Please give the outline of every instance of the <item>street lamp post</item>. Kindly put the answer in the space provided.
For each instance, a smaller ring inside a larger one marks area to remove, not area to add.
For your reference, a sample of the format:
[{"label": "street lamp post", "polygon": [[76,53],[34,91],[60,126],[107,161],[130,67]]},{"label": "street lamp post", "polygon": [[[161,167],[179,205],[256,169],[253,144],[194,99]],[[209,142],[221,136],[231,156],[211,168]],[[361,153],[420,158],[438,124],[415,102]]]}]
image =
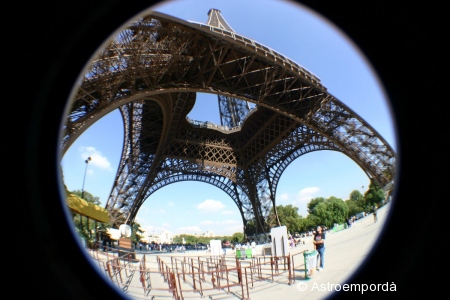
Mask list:
[{"label": "street lamp post", "polygon": [[87,170],[88,164],[90,160],[91,162],[91,157],[88,157],[85,161],[86,165],[84,177],[83,182],[81,197],[82,198],[84,199],[84,187],[85,181]]}]

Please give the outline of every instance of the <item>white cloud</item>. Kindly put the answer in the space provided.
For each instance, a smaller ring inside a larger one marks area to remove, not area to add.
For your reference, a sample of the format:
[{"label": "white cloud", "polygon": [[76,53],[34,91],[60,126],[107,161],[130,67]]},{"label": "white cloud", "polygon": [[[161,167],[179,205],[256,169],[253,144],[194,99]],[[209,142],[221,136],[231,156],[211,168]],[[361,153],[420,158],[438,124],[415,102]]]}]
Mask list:
[{"label": "white cloud", "polygon": [[234,211],[226,210],[222,212],[222,214],[227,215],[233,215],[234,213]]},{"label": "white cloud", "polygon": [[198,223],[202,226],[201,227],[197,226],[189,226],[181,227],[176,230],[178,234],[201,234],[209,230],[210,231],[214,232],[216,236],[231,235],[237,232],[242,232],[243,228],[242,220],[234,220],[230,219],[230,220],[219,221],[209,220],[205,220]]},{"label": "white cloud", "polygon": [[276,202],[278,206],[279,205],[284,203],[288,203],[289,198],[289,194],[287,193],[282,193],[281,195],[277,196]]},{"label": "white cloud", "polygon": [[313,197],[314,199],[314,195],[318,193],[321,190],[317,187],[308,187],[299,191],[299,192],[294,203],[297,204],[305,204],[309,202]]},{"label": "white cloud", "polygon": [[141,225],[141,227],[143,230],[147,230],[146,228],[152,227],[150,226],[149,226],[144,223],[145,221],[145,219],[143,218],[141,218],[137,216],[135,220],[135,221]]},{"label": "white cloud", "polygon": [[99,168],[103,170],[112,171],[111,163],[109,161],[106,157],[102,155],[100,151],[96,150],[96,148],[94,147],[79,147],[80,157],[85,161],[88,157],[92,157],[88,164]]},{"label": "white cloud", "polygon": [[215,222],[208,220],[200,222],[201,225],[208,225],[216,223]]},{"label": "white cloud", "polygon": [[196,206],[199,210],[207,212],[215,212],[225,208],[225,205],[221,202],[216,200],[208,199],[203,202],[199,204]]},{"label": "white cloud", "polygon": [[175,203],[171,201],[169,201],[168,204],[170,206],[175,206]]},{"label": "white cloud", "polygon": [[183,233],[197,233],[202,232],[202,229],[200,227],[196,226],[188,226],[184,227],[180,227],[178,230],[178,232]]},{"label": "white cloud", "polygon": [[213,224],[222,225],[239,224],[241,224],[243,223],[236,220],[233,220],[217,221],[206,220],[199,223],[202,225],[209,225]]},{"label": "white cloud", "polygon": [[237,225],[226,227],[227,228],[222,228],[221,232],[224,233],[219,235],[231,235],[237,232],[242,232],[243,228],[243,225],[241,224],[235,224]]},{"label": "white cloud", "polygon": [[[155,229],[155,227],[153,226],[140,226],[142,227],[140,228],[148,234],[152,234],[152,233]],[[140,223],[139,221],[138,223]]]},{"label": "white cloud", "polygon": [[210,226],[210,230],[212,230],[215,234],[219,236],[226,235],[231,235],[237,232],[242,232],[243,228],[243,226],[242,221],[236,220],[224,220],[226,221],[216,222],[215,226]]},{"label": "white cloud", "polygon": [[227,225],[234,224],[239,224],[239,221],[235,220],[227,220],[223,222],[220,223]]}]

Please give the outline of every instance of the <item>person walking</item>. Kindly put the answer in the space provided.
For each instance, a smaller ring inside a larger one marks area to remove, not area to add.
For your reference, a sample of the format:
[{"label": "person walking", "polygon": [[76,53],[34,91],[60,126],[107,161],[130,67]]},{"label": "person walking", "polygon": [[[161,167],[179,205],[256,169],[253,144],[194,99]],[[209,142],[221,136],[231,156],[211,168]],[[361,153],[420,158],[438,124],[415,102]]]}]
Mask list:
[{"label": "person walking", "polygon": [[318,262],[320,258],[320,265],[318,264],[317,269],[318,271],[322,271],[324,267],[324,263],[325,239],[325,232],[323,232],[323,230],[322,226],[317,226],[317,229],[313,237],[313,243],[315,246],[315,248],[318,252]]},{"label": "person walking", "polygon": [[374,223],[377,222],[377,207],[378,206],[374,205],[373,212],[374,219]]}]

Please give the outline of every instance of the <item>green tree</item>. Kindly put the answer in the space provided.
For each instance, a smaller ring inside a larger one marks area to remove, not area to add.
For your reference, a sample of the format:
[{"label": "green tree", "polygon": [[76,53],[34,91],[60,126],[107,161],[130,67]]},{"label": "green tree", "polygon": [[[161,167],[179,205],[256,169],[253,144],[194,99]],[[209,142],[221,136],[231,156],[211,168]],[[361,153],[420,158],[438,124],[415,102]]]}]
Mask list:
[{"label": "green tree", "polygon": [[308,231],[318,225],[320,225],[320,221],[318,217],[312,214],[307,214],[309,215],[305,218],[302,218],[300,221],[300,227],[299,232],[303,232]]},{"label": "green tree", "polygon": [[[99,223],[94,220],[84,217],[77,213],[72,212],[73,219],[76,231],[79,235],[86,243],[87,247],[92,247],[93,243],[95,241],[95,237],[96,225],[98,228]],[[89,193],[90,192],[85,191],[84,196],[84,200],[88,202],[96,205],[100,205],[99,197],[96,197]],[[70,193],[75,195],[81,199],[81,190],[75,190],[70,192]]]},{"label": "green tree", "polygon": [[239,243],[243,242],[244,238],[244,234],[240,232],[235,232],[237,233],[234,233],[231,237],[230,241],[233,243]]},{"label": "green tree", "polygon": [[176,243],[181,244],[184,238],[186,244],[192,245],[197,243],[196,237],[194,235],[180,234],[182,235],[178,235],[173,238],[173,242]]},{"label": "green tree", "polygon": [[[77,213],[72,212],[73,221],[77,232],[80,237],[85,241],[88,247],[92,247],[93,243],[96,239],[95,233],[100,234],[100,232],[106,232],[106,228],[110,227],[110,224],[106,224],[84,217]],[[100,206],[101,202],[99,197],[93,195],[85,190],[83,200],[96,205]],[[70,193],[75,195],[80,198],[82,193],[81,190],[70,191]],[[65,191],[68,192],[66,185],[64,184]],[[62,175],[62,169],[61,172]]]},{"label": "green tree", "polygon": [[374,205],[380,206],[382,205],[385,198],[385,194],[384,190],[380,187],[378,183],[377,183],[373,180],[371,180],[371,182],[369,186],[369,190],[366,192],[365,197],[366,200],[365,211],[368,212],[372,211]]},{"label": "green tree", "polygon": [[91,228],[93,228],[94,224],[93,220],[89,220],[89,222],[85,221],[77,214],[75,214],[74,217],[74,222],[76,230],[79,236],[85,241],[87,246],[91,247],[94,240],[94,237],[92,233]]},{"label": "green tree", "polygon": [[353,216],[365,210],[363,208],[358,206],[356,203],[351,200],[348,200],[344,202],[347,204],[348,210],[348,215],[347,217]]},{"label": "green tree", "polygon": [[365,201],[366,201],[363,194],[357,190],[353,190],[350,195],[350,200],[356,204],[359,207],[363,208],[365,205]]},{"label": "green tree", "polygon": [[321,197],[317,197],[319,198],[314,198],[307,204],[307,208],[308,214],[314,214],[314,210],[317,205],[325,201],[325,198]]},{"label": "green tree", "polygon": [[130,238],[132,243],[136,245],[138,245],[143,236],[144,231],[141,229],[141,225],[138,223],[136,222],[135,221],[131,227],[132,230],[130,231],[132,232]]},{"label": "green tree", "polygon": [[313,215],[315,215],[320,221],[320,223],[330,228],[336,223],[340,224],[344,222],[348,214],[348,207],[346,203],[342,199],[332,196],[324,201],[320,201],[320,203],[316,205],[313,211]]},{"label": "green tree", "polygon": [[92,194],[87,191],[84,191],[84,196],[83,198],[81,197],[82,193],[82,191],[80,190],[73,190],[75,191],[71,191],[71,193],[85,200],[96,205],[101,205],[100,198],[92,195]]},{"label": "green tree", "polygon": [[117,229],[119,228],[121,224],[125,224],[126,220],[126,216],[117,208],[112,208],[109,212],[110,224],[112,228],[116,228]]},{"label": "green tree", "polygon": [[[288,205],[284,206],[282,205],[278,205],[280,206],[276,206],[276,208],[281,225],[287,227],[288,232],[292,233],[299,232],[301,228],[301,221],[300,223],[301,216],[299,216],[298,211],[298,207],[292,206],[294,205]],[[273,208],[272,208],[269,214],[269,218],[274,218],[275,212]]]},{"label": "green tree", "polygon": [[357,190],[353,190],[350,195],[350,199],[346,201],[345,201],[349,209],[348,212],[348,216],[352,216],[363,211],[364,211],[365,203],[365,199],[363,195]]}]

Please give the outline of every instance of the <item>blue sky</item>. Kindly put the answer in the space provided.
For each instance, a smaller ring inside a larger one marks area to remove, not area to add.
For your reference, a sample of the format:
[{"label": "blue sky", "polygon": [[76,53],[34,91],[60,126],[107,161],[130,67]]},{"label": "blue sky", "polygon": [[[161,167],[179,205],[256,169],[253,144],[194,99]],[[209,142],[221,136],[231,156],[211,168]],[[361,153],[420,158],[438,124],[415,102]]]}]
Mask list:
[{"label": "blue sky", "polygon": [[[225,1],[199,0],[181,0],[177,1],[166,1],[152,9],[185,20],[207,23],[209,8],[219,9],[225,19],[235,32],[248,37],[273,49],[301,65],[319,77],[330,93],[347,105],[374,127],[395,150],[396,148],[395,126],[388,100],[380,83],[369,62],[348,37],[331,23],[316,13],[294,2],[267,0]],[[149,233],[159,233],[164,229],[175,233],[200,234],[210,230],[219,235],[230,235],[236,232],[242,232],[242,221],[236,205],[223,191],[209,184],[197,182],[182,182],[169,185],[155,192],[140,208],[136,220]],[[288,166],[279,182],[277,192],[277,205],[293,204],[299,208],[299,215],[307,216],[306,204],[313,198],[334,196],[346,200],[354,189],[364,192],[369,184],[369,179],[358,165],[344,155],[331,151],[319,151],[302,156]],[[93,125],[73,144],[62,159],[64,180],[69,190],[81,190],[86,167],[85,158],[92,157],[88,165],[84,188],[96,197],[97,195],[104,206],[110,193],[120,157],[123,138],[123,128],[118,111],[114,111]],[[216,96],[199,95],[196,105],[189,115],[191,119],[220,123]]]}]

